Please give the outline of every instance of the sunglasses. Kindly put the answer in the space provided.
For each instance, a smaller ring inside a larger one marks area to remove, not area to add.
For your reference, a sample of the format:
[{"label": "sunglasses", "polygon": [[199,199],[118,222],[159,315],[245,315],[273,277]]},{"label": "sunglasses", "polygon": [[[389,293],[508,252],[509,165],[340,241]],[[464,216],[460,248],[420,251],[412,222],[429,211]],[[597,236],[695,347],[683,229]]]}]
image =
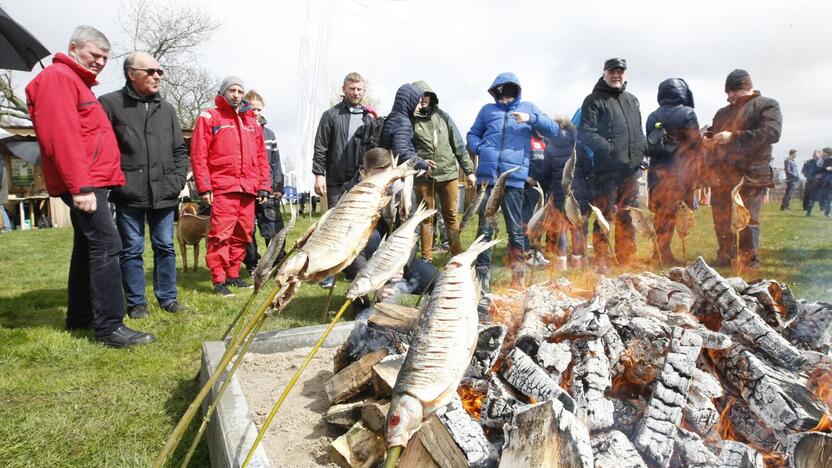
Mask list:
[{"label": "sunglasses", "polygon": [[132,70],[141,71],[145,72],[147,75],[151,76],[157,73],[160,77],[164,75],[164,70],[160,68],[148,68],[144,69],[140,68],[135,68],[131,67]]}]

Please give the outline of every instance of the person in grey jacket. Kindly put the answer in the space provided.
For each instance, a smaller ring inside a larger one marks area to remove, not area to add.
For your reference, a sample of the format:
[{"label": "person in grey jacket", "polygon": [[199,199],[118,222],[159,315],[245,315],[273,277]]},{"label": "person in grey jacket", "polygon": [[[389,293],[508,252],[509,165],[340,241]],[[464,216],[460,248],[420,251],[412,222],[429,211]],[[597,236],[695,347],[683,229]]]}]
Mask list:
[{"label": "person in grey jacket", "polygon": [[328,207],[333,207],[344,191],[344,184],[353,178],[357,162],[348,160],[347,144],[357,129],[372,120],[371,110],[361,104],[365,94],[365,80],[360,74],[353,72],[345,77],[342,89],[344,96],[342,101],[323,113],[320,120],[315,138],[312,171],[315,176],[314,190],[317,195],[327,198]]},{"label": "person in grey jacket", "polygon": [[795,160],[797,156],[797,150],[791,149],[787,158],[784,163],[784,170],[786,178],[786,188],[781,202],[780,209],[781,211],[790,210],[790,201],[795,189],[797,186],[800,180],[797,164]]},{"label": "person in grey jacket", "polygon": [[159,96],[160,84],[163,71],[152,56],[143,52],[133,52],[125,58],[123,67],[126,84],[122,89],[102,96],[100,101],[113,127],[121,154],[121,166],[125,176],[125,185],[111,191],[110,199],[116,206],[116,223],[122,243],[120,262],[128,315],[135,319],[147,316],[147,303],[145,297],[145,276],[143,264],[145,221],[149,226],[154,258],[153,274],[154,294],[161,307],[170,312],[179,312],[186,309],[177,299],[176,282],[176,255],[173,241],[174,225],[174,212],[178,204],[178,196],[184,186],[190,163],[187,148],[174,107]]}]

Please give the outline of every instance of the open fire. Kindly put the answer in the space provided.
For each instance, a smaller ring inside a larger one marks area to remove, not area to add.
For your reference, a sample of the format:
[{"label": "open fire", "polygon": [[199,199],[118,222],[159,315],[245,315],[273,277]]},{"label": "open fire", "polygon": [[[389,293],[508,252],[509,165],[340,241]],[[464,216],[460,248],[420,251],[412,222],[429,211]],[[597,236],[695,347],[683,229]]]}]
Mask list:
[{"label": "open fire", "polygon": [[[647,272],[600,279],[592,292],[583,280],[576,286],[564,280],[540,282],[522,291],[510,289],[491,296],[490,311],[482,322],[473,360],[457,392],[459,398],[427,420],[405,449],[398,466],[613,466],[709,466],[776,467],[832,466],[832,357],[832,305],[795,300],[787,287],[769,279],[747,283],[739,278],[723,278],[699,259],[684,269],[674,268],[664,277]],[[412,329],[418,310],[399,308],[400,321],[387,309],[356,328],[341,354],[354,361],[333,378],[346,373],[353,388],[349,400],[333,395],[333,402],[365,408],[355,419],[367,436],[357,438],[355,425],[345,436],[359,441],[379,440],[386,405]],[[384,448],[375,444],[370,457],[367,443],[346,444],[339,438],[340,464],[369,467],[384,457]],[[350,462],[349,450],[360,452],[362,462]]]}]

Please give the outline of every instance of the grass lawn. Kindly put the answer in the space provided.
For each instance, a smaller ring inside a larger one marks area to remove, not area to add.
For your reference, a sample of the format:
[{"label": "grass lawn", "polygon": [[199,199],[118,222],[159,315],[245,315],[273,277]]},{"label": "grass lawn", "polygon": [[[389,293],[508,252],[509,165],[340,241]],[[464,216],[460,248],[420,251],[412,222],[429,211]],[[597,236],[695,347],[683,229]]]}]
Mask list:
[{"label": "grass lawn", "polygon": [[[150,466],[171,430],[198,390],[194,378],[199,368],[201,342],[218,339],[245,300],[248,293],[229,299],[212,296],[209,275],[202,260],[199,272],[179,273],[179,299],[191,308],[191,312],[175,315],[163,312],[153,300],[149,270],[153,258],[148,244],[145,256],[148,278],[149,318],[139,321],[126,320],[129,326],[154,333],[159,342],[132,350],[113,350],[96,344],[91,332],[71,333],[64,331],[67,274],[72,238],[71,228],[13,232],[0,235],[0,268],[5,280],[0,292],[0,459],[8,466]],[[832,220],[821,217],[805,218],[800,211],[780,212],[774,202],[765,208],[762,228],[763,265],[758,275],[786,282],[799,298],[832,301]],[[283,315],[267,322],[264,329],[273,330],[319,323],[326,291],[315,285],[305,285]],[[689,257],[702,254],[708,262],[715,257],[715,245],[709,206],[698,211],[697,227],[687,247]],[[191,466],[208,465],[207,449],[203,442]],[[333,310],[341,304],[346,284],[340,280],[333,299]],[[300,220],[289,242],[305,231],[312,220]],[[180,461],[192,437],[188,435],[173,458]],[[462,238],[467,245],[473,239],[475,226],[470,226]],[[647,259],[651,250],[642,242],[639,256]],[[496,258],[501,258],[506,247],[504,243],[497,247]],[[441,264],[448,256],[436,255],[436,264]],[[497,273],[496,281],[505,281],[507,275]],[[680,247],[673,248],[680,258]]]}]

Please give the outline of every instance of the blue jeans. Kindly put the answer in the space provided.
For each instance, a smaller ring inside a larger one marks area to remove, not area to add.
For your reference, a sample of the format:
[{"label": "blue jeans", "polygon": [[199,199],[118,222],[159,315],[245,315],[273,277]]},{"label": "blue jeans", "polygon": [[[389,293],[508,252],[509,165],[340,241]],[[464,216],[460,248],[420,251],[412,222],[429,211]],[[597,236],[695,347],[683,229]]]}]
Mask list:
[{"label": "blue jeans", "polygon": [[[509,239],[509,266],[522,268],[524,264],[522,257],[526,242],[522,224],[522,216],[524,193],[524,189],[506,186],[501,202],[501,206]],[[486,221],[484,214],[487,201],[491,194],[493,187],[486,187],[485,200],[480,207],[477,236],[484,235],[484,241],[490,241],[494,233],[492,228]],[[482,252],[477,258],[475,266],[479,269],[489,269],[492,263],[491,256],[491,249]]]},{"label": "blue jeans", "polygon": [[173,241],[174,227],[174,207],[159,209],[141,209],[118,206],[116,212],[116,221],[123,247],[120,254],[120,261],[123,287],[128,307],[146,305],[145,292],[145,277],[143,265],[145,218],[149,226],[152,246],[154,254],[153,277],[154,294],[160,305],[165,306],[176,300],[176,255]]}]

